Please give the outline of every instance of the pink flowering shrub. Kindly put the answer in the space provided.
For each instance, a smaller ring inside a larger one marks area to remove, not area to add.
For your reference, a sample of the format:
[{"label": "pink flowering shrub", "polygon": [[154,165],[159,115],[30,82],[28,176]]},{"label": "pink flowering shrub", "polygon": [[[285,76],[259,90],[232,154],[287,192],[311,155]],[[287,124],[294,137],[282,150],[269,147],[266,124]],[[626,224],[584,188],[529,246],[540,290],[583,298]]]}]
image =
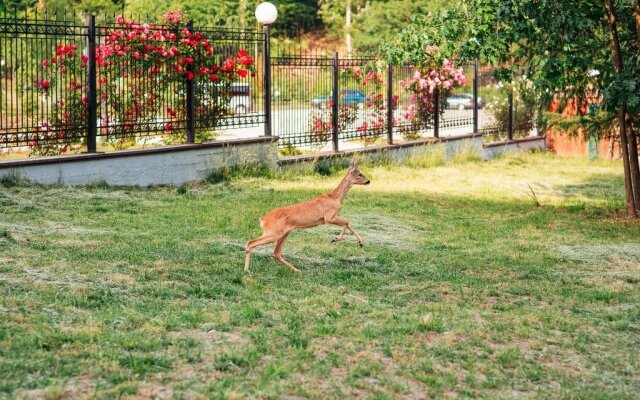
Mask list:
[{"label": "pink flowering shrub", "polygon": [[[113,27],[105,27],[101,33],[103,40],[96,49],[98,114],[100,134],[116,148],[121,148],[132,141],[137,131],[162,129],[167,142],[183,142],[185,135],[184,122],[186,118],[186,81],[192,81],[195,89],[195,112],[198,140],[204,140],[207,129],[216,126],[220,118],[231,112],[227,107],[231,97],[230,84],[255,73],[253,58],[243,48],[236,54],[217,53],[207,39],[200,33],[187,30],[182,10],[167,12],[157,24],[140,24],[132,20],[128,21],[122,16],[117,17]],[[47,135],[39,136],[56,140],[31,141],[32,153],[43,155],[59,154],[70,149],[79,150],[87,125],[87,97],[81,79],[86,73],[88,57],[74,45],[60,44],[52,58],[42,61],[42,77],[37,80],[37,88],[46,96],[55,93],[62,97],[53,99],[52,111],[47,121],[43,121],[40,128],[47,127]],[[66,140],[65,136],[70,130],[77,131]]]},{"label": "pink flowering shrub", "polygon": [[[413,74],[405,80],[400,82],[402,88],[411,92],[410,99],[410,104],[406,109],[403,115],[403,119],[410,122],[410,127],[403,129],[403,135],[408,141],[417,138],[416,132],[422,129],[427,129],[433,126],[435,111],[435,92],[439,91],[441,106],[446,101],[446,97],[452,94],[455,87],[464,86],[466,81],[462,68],[455,68],[450,60],[444,59],[441,66],[435,64],[420,68],[416,67],[412,67]],[[440,107],[440,113],[444,112],[444,107]]]},{"label": "pink flowering shrub", "polygon": [[[83,70],[86,66],[87,59],[84,55],[77,57],[79,53],[77,45],[73,44],[58,44],[52,57],[41,62],[44,74],[36,79],[36,87],[43,97],[48,97],[53,93],[57,94],[51,105],[48,119],[34,127],[35,135],[28,143],[34,155],[49,155],[62,154],[72,150],[75,143],[81,141],[87,126],[86,110],[87,100],[84,90],[83,79]],[[60,97],[56,88],[65,93],[65,97]]]}]

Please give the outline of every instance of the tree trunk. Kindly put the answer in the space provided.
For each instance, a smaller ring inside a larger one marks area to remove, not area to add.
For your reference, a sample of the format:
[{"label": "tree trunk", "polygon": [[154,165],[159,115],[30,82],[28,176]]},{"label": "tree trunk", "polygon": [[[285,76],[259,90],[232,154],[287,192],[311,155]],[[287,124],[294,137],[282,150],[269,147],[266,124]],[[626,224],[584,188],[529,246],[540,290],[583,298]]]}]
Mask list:
[{"label": "tree trunk", "polygon": [[632,181],[634,189],[634,199],[636,207],[637,216],[640,217],[640,162],[638,156],[638,142],[636,137],[633,122],[634,120],[627,111],[626,116],[627,124],[626,122],[629,150],[630,164]]},{"label": "tree trunk", "polygon": [[238,12],[240,27],[241,25],[242,29],[246,29],[247,25],[249,11],[248,8],[247,0],[239,0],[239,8]]},{"label": "tree trunk", "polygon": [[[637,206],[635,199],[634,192],[640,189],[634,181],[634,177],[640,176],[640,172],[632,171],[632,164],[630,156],[630,145],[626,127],[627,109],[624,103],[619,110],[620,139],[621,143],[621,151],[624,165],[627,213],[629,217],[638,217]],[[605,9],[607,13],[610,36],[610,42],[614,64],[614,69],[616,76],[620,75],[623,69],[623,61],[617,31],[614,0],[605,0]],[[636,147],[636,154],[634,166],[636,170],[638,165],[637,151]]]},{"label": "tree trunk", "polygon": [[634,6],[635,10],[636,34],[636,37],[639,42],[640,40],[640,0],[637,0],[637,1]]}]

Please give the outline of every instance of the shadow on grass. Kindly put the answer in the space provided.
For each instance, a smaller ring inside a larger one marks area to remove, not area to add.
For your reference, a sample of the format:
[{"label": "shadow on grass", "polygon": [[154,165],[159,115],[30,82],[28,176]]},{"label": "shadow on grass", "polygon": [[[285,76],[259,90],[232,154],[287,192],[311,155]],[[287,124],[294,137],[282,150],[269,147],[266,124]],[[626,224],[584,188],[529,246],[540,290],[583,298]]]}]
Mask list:
[{"label": "shadow on grass", "polygon": [[560,196],[566,199],[576,198],[599,199],[606,200],[614,198],[623,198],[624,194],[624,179],[621,175],[615,174],[591,174],[582,179],[579,183],[557,186],[554,188]]}]

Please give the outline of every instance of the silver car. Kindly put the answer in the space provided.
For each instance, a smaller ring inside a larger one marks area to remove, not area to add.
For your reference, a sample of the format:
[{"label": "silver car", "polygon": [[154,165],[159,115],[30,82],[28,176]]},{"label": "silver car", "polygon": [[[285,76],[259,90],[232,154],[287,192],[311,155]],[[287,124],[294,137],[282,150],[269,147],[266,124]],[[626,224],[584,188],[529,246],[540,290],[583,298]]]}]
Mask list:
[{"label": "silver car", "polygon": [[252,112],[253,108],[252,107],[253,103],[252,100],[251,85],[248,83],[233,83],[228,86],[221,84],[215,84],[208,82],[201,83],[204,93],[202,100],[205,105],[208,105],[219,102],[216,97],[216,93],[223,90],[225,91],[229,90],[231,95],[229,100],[228,107],[229,112],[235,114],[242,114]]},{"label": "silver car", "polygon": [[236,114],[242,114],[247,113],[252,111],[252,104],[251,85],[248,83],[232,83],[231,88],[232,96],[229,104],[229,108]]},{"label": "silver car", "polygon": [[[474,101],[473,94],[467,93],[461,93],[457,94],[454,94],[446,98],[446,109],[457,109],[459,110],[470,109],[474,107]],[[481,108],[485,105],[481,97],[478,97],[478,108]]]}]

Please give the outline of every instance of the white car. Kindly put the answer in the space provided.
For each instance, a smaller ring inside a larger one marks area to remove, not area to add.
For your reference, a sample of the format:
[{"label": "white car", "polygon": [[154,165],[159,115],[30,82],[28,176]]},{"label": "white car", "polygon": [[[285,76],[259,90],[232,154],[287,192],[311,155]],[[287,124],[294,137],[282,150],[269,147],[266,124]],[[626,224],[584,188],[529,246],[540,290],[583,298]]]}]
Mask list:
[{"label": "white car", "polygon": [[252,106],[251,85],[248,83],[232,83],[231,86],[232,96],[229,105],[230,109],[236,114],[242,114],[247,113],[252,111]]},{"label": "white car", "polygon": [[[240,83],[236,82],[228,86],[231,93],[231,97],[228,105],[230,113],[237,114],[242,114],[252,112],[253,108],[251,85],[248,83]],[[216,90],[211,90],[208,88],[226,89],[227,85],[215,84],[208,82],[204,82],[198,84],[202,86],[204,92],[202,100],[205,105],[208,105],[215,102],[215,94]],[[180,94],[183,94],[182,88]]]}]

